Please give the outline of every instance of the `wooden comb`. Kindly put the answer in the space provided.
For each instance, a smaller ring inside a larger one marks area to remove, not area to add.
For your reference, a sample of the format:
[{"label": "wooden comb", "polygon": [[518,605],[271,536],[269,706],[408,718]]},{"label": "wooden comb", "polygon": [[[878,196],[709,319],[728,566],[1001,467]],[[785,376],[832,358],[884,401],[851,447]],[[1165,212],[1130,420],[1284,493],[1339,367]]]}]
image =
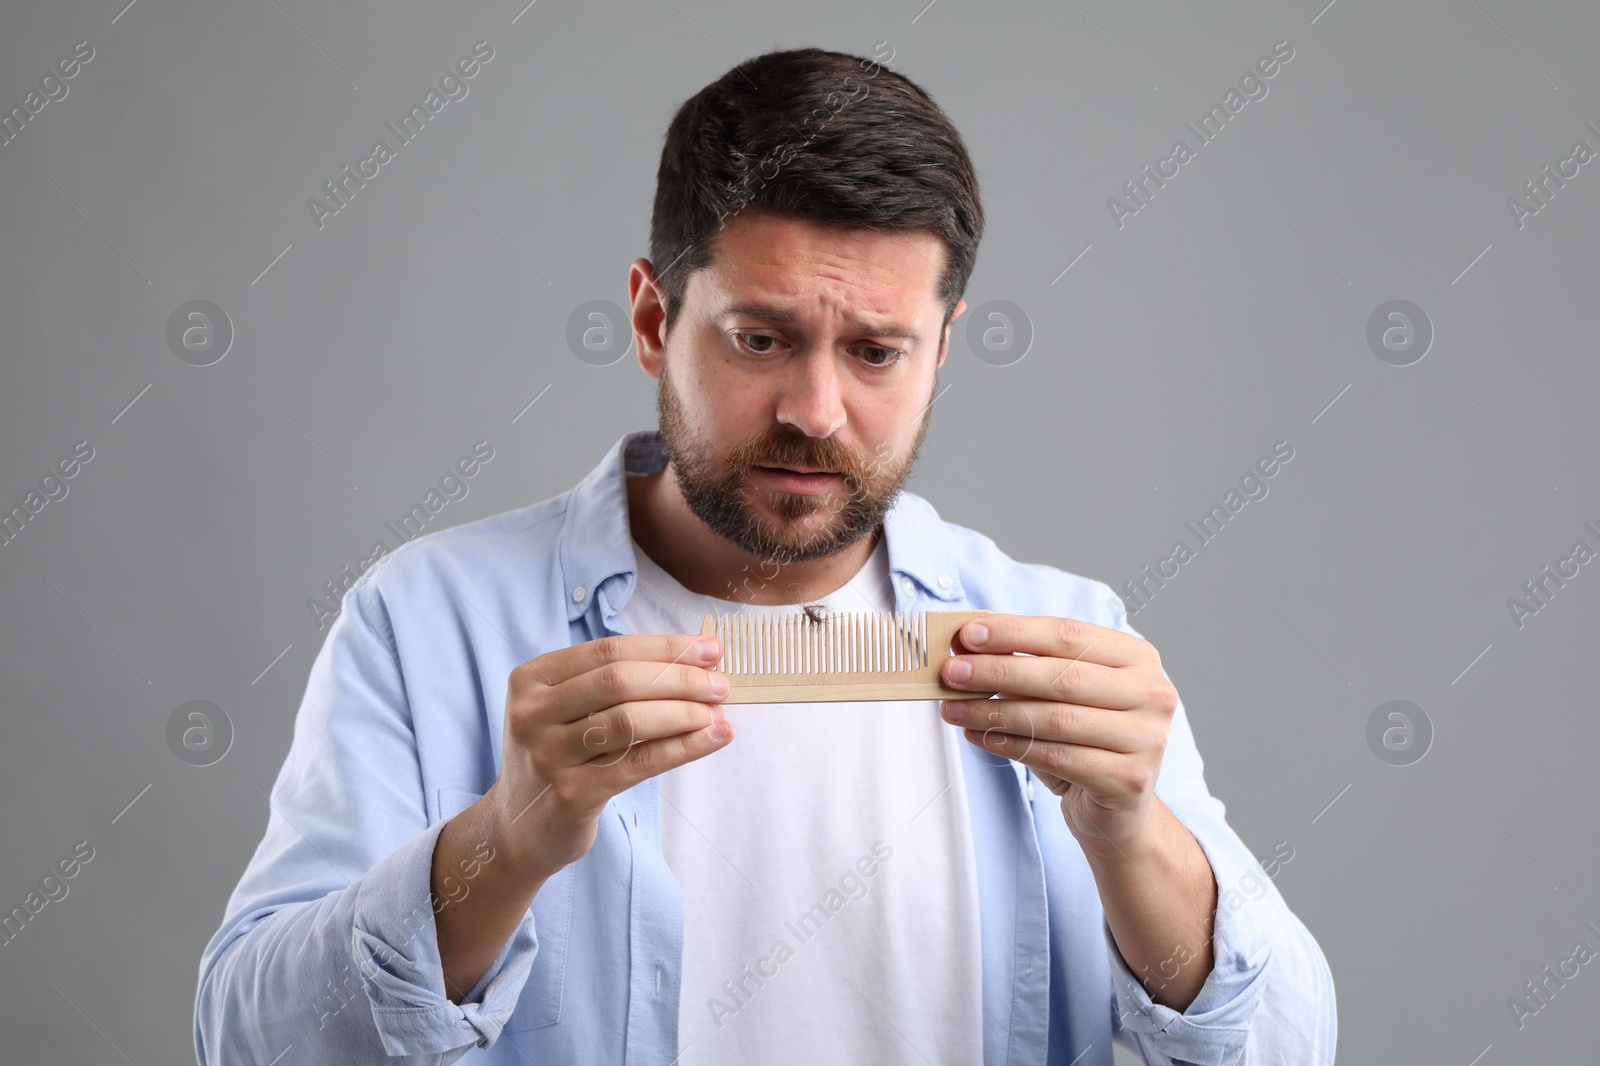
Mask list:
[{"label": "wooden comb", "polygon": [[948,688],[939,676],[955,634],[968,620],[991,612],[981,611],[830,612],[819,617],[808,611],[777,615],[740,613],[704,616],[700,635],[717,637],[724,652],[713,668],[728,677],[729,691],[721,703],[843,702],[929,700],[948,698],[986,698],[994,693]]}]

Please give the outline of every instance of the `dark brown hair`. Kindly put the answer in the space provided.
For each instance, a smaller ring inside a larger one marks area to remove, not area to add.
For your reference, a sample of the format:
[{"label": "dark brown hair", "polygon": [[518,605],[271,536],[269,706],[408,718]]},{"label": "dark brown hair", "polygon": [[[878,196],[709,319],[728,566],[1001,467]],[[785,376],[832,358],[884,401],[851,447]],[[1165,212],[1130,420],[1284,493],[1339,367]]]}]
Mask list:
[{"label": "dark brown hair", "polygon": [[712,262],[717,235],[729,219],[748,206],[782,215],[848,228],[931,231],[941,239],[947,252],[938,287],[947,325],[973,269],[984,222],[976,174],[960,135],[931,97],[912,81],[865,57],[813,48],[770,52],[737,65],[682,104],[668,127],[658,170],[650,239],[651,258],[666,304],[664,331],[669,333],[683,302],[690,274]]}]

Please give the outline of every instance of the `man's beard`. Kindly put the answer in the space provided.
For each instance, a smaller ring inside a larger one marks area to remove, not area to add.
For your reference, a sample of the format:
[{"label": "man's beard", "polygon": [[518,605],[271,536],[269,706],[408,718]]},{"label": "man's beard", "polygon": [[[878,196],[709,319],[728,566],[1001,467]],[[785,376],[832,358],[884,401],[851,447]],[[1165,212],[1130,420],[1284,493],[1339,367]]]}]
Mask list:
[{"label": "man's beard", "polygon": [[[912,468],[931,419],[930,407],[925,407],[915,440],[906,456],[857,456],[833,438],[812,438],[791,427],[779,427],[766,436],[748,441],[726,453],[697,437],[687,424],[664,362],[658,390],[658,413],[660,428],[680,492],[692,512],[715,532],[756,558],[781,564],[807,562],[837,554],[878,529],[898,496]],[[844,488],[814,496],[758,486],[748,473],[756,465],[831,470],[843,478]],[[844,502],[830,522],[807,533],[795,533],[790,523],[808,514],[836,506],[842,497]],[[750,500],[750,492],[762,493],[777,521],[759,512]]]}]

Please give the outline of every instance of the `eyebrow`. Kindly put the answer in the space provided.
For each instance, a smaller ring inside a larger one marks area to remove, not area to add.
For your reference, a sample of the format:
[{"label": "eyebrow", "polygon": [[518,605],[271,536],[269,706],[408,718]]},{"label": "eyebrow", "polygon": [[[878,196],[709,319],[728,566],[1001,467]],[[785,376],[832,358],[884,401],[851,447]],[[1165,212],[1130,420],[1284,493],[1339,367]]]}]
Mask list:
[{"label": "eyebrow", "polygon": [[[845,327],[847,331],[879,337],[894,337],[903,338],[915,343],[921,343],[922,337],[918,331],[893,323],[875,324],[853,319],[846,321]],[[785,324],[792,323],[795,317],[791,312],[775,306],[753,303],[739,303],[725,308],[724,314],[738,314],[762,318]]]}]

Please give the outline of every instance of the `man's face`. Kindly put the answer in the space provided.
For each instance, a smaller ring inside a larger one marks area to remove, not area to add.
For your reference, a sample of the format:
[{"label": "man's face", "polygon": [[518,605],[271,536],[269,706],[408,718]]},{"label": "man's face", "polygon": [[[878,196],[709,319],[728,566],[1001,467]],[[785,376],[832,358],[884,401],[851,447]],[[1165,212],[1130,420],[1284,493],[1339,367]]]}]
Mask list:
[{"label": "man's face", "polygon": [[[716,259],[689,279],[684,305],[663,348],[641,347],[641,363],[660,378],[658,398],[660,425],[678,488],[691,510],[712,530],[763,561],[804,562],[838,553],[877,528],[908,477],[928,425],[937,369],[946,355],[940,328],[944,311],[934,290],[946,250],[932,233],[843,230],[747,209],[720,231]],[[801,479],[777,469],[826,472]]]}]

